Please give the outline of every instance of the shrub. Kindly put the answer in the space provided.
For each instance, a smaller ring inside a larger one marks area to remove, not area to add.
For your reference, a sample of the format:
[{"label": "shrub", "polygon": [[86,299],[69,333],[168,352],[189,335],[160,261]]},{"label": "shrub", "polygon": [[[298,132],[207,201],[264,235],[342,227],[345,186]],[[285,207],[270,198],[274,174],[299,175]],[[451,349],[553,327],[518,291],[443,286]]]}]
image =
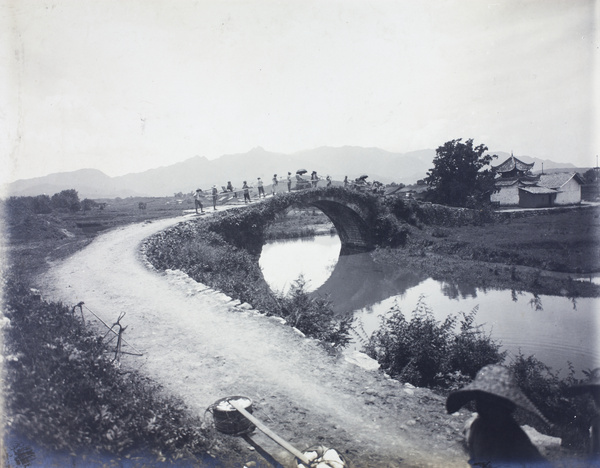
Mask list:
[{"label": "shrub", "polygon": [[60,192],[53,195],[51,201],[53,208],[60,209],[65,209],[74,212],[81,210],[81,205],[77,191],[73,189],[65,190]]},{"label": "shrub", "polygon": [[292,285],[287,295],[279,298],[279,315],[284,318],[290,324],[308,336],[316,338],[336,348],[346,346],[350,341],[350,335],[353,319],[349,318],[340,319],[335,317],[331,303],[323,298],[313,297],[305,290],[305,281],[301,275]]},{"label": "shrub", "polygon": [[499,351],[500,345],[493,341],[478,328],[473,325],[476,309],[469,314],[463,315],[458,335],[454,330],[457,323],[457,317],[449,316],[442,322],[437,322],[421,296],[409,322],[398,307],[394,306],[382,320],[381,326],[370,338],[365,348],[365,352],[380,363],[381,368],[394,378],[418,386],[438,388],[447,390],[460,385],[473,378],[478,370],[484,365],[501,362],[505,354]]},{"label": "shrub", "polygon": [[[518,385],[541,412],[555,425],[552,429],[553,435],[561,437],[563,445],[573,449],[587,451],[589,442],[588,432],[590,425],[590,419],[595,412],[591,399],[584,396],[572,398],[566,396],[565,389],[579,382],[575,377],[575,371],[570,363],[566,377],[561,378],[559,374],[533,356],[525,356],[520,352],[511,362],[509,366],[515,377]],[[531,421],[526,421],[531,425],[539,425],[539,421],[532,419]]]},{"label": "shrub", "polygon": [[92,334],[70,309],[61,304],[42,301],[32,295],[22,283],[9,279],[5,284],[5,317],[2,323],[5,329],[5,361],[4,370],[7,428],[16,434],[24,436],[49,450],[124,455],[153,453],[157,460],[166,457],[196,459],[208,450],[207,435],[200,427],[201,422],[190,417],[184,405],[176,399],[161,396],[159,387],[135,372],[122,372],[110,359],[112,354],[102,339]]},{"label": "shrub", "polygon": [[81,202],[81,206],[84,211],[88,211],[92,209],[93,208],[98,206],[98,203],[94,200],[87,198],[86,198]]}]

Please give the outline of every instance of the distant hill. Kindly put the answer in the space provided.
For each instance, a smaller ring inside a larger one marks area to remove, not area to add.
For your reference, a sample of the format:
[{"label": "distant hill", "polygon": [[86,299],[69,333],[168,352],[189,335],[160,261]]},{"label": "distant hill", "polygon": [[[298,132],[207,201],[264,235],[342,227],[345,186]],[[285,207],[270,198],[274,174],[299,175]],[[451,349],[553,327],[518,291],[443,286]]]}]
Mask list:
[{"label": "distant hill", "polygon": [[[230,181],[238,189],[246,179],[250,185],[255,185],[257,177],[261,177],[266,185],[270,184],[274,173],[283,179],[289,170],[294,175],[297,169],[316,170],[321,177],[329,175],[335,180],[341,180],[347,175],[350,180],[367,173],[370,181],[377,180],[384,183],[394,182],[408,184],[425,177],[426,173],[432,166],[435,150],[428,149],[404,153],[392,153],[380,148],[347,147],[324,147],[288,154],[270,152],[258,147],[246,153],[224,155],[213,160],[198,156],[171,165],[111,178],[97,169],[86,169],[21,180],[8,184],[5,194],[18,196],[46,194],[50,195],[71,188],[77,190],[81,198],[109,198],[135,196],[170,196],[179,192],[188,193],[199,187],[205,189],[215,184],[220,188]],[[523,156],[517,156],[525,162],[535,162],[534,170],[540,168],[543,161],[545,170],[555,168],[574,168],[570,165]],[[491,153],[499,156],[494,165],[499,164],[511,155],[503,152]]]},{"label": "distant hill", "polygon": [[98,170],[94,169],[82,169],[76,171],[57,173],[46,176],[29,179],[24,179],[13,182],[6,187],[6,191],[9,195],[18,196],[38,195],[43,194],[52,195],[66,189],[74,189],[78,191],[81,198],[109,198],[107,195],[110,194],[110,198],[120,197],[124,197],[136,195],[133,191],[121,187],[110,177]]},{"label": "distant hill", "polygon": [[[546,160],[531,157],[518,155],[516,157],[527,164],[534,163],[532,171],[533,172],[543,171],[551,170],[554,172],[560,172],[561,170],[568,171],[577,171],[577,167],[570,163],[557,163],[553,161],[545,159]],[[495,154],[499,157],[492,162],[492,166],[496,166],[500,164],[510,157],[511,153],[501,152],[496,152],[488,151],[489,154]]]}]

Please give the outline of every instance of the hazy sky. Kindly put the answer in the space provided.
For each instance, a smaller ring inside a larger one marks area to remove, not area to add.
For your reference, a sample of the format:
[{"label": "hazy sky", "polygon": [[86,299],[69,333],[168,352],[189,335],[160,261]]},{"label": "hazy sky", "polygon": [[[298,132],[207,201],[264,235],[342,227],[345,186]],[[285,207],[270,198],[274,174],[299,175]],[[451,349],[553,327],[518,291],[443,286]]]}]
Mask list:
[{"label": "hazy sky", "polygon": [[235,0],[0,0],[0,69],[4,72],[0,124],[8,133],[1,146],[9,167],[0,182],[87,167],[97,168],[112,176],[167,165],[198,155],[212,159],[228,153],[243,153],[256,146],[285,154],[321,146],[358,145],[402,152],[436,147],[454,138],[472,138],[494,150],[592,166],[600,152],[593,112],[600,96],[593,91],[599,81],[598,4],[593,0]]}]

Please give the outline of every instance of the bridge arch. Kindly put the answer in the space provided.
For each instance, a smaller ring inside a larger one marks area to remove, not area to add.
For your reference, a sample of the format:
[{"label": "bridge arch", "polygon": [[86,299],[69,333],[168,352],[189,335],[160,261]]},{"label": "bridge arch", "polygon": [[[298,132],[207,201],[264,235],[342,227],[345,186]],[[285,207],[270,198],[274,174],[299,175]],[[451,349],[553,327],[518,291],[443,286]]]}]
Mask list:
[{"label": "bridge arch", "polygon": [[278,195],[269,200],[274,206],[274,214],[279,213],[296,204],[303,204],[313,206],[322,211],[334,224],[341,242],[341,255],[360,252],[366,252],[374,249],[374,241],[372,231],[373,208],[368,201],[368,196],[360,194],[354,194],[345,189],[337,188],[310,190],[304,192]]}]

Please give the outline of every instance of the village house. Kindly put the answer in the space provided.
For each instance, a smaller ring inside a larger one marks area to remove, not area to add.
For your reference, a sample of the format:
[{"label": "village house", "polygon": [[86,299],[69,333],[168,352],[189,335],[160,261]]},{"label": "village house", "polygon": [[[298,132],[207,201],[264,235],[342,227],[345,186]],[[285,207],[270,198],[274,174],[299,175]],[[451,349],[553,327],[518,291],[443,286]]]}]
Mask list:
[{"label": "village house", "polygon": [[569,173],[565,172],[533,175],[531,171],[535,163],[526,163],[512,156],[494,168],[496,174],[495,190],[490,199],[492,203],[501,206],[518,206],[526,208],[533,208],[577,204],[581,202],[581,188],[583,181],[578,174],[574,172]]}]

